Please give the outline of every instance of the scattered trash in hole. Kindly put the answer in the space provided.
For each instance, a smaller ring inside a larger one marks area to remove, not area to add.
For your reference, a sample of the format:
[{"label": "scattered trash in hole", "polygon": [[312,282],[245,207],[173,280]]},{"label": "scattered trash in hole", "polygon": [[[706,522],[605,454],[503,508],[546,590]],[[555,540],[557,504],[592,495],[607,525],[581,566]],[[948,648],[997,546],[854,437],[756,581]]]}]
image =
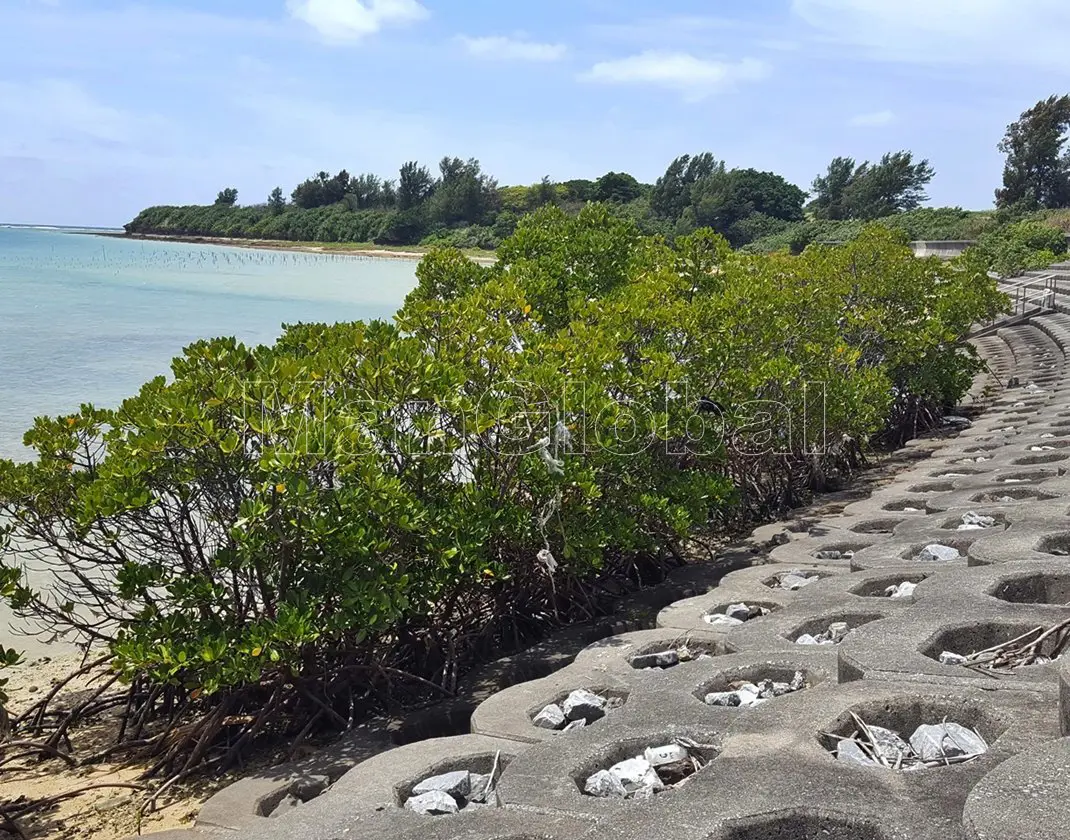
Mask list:
[{"label": "scattered trash in hole", "polygon": [[976,731],[946,720],[936,725],[923,724],[916,729],[907,743],[897,732],[881,727],[869,725],[857,715],[852,713],[857,728],[852,736],[846,737],[830,734],[825,736],[837,741],[835,752],[837,760],[868,766],[877,766],[895,770],[911,771],[956,765],[972,761],[987,753],[989,748],[983,737]]},{"label": "scattered trash in hole", "polygon": [[990,503],[1008,504],[1017,502],[1017,500],[1009,495],[998,496],[991,494],[982,494],[981,496],[975,499],[975,501]]},{"label": "scattered trash in hole", "polygon": [[491,772],[485,775],[466,771],[455,771],[430,777],[417,784],[404,804],[405,809],[429,816],[453,815],[462,810],[480,807],[499,806],[496,787],[501,755],[499,751],[495,756]]},{"label": "scattered trash in hole", "polygon": [[886,588],[884,592],[885,596],[893,600],[904,600],[912,597],[918,584],[910,581],[904,581],[896,585],[892,585]]},{"label": "scattered trash in hole", "polygon": [[950,562],[961,558],[961,555],[957,548],[940,544],[931,544],[922,549],[914,559],[920,562]]},{"label": "scattered trash in hole", "polygon": [[600,798],[633,799],[648,799],[661,792],[679,787],[710,762],[703,753],[714,748],[698,744],[688,738],[677,738],[669,744],[648,748],[638,755],[620,762],[607,769],[598,771],[587,778],[584,787],[584,794]]},{"label": "scattered trash in hole", "polygon": [[775,578],[776,583],[770,588],[792,591],[796,591],[809,585],[821,579],[820,575],[813,572],[802,570],[793,570],[782,573]]},{"label": "scattered trash in hole", "polygon": [[856,553],[851,550],[842,551],[836,550],[819,550],[813,556],[819,560],[837,560],[852,559]]},{"label": "scattered trash in hole", "polygon": [[535,715],[531,722],[538,728],[562,732],[569,732],[597,722],[610,712],[621,707],[624,702],[621,698],[603,696],[587,690],[580,689],[570,693],[561,704],[553,703],[546,706]]},{"label": "scattered trash in hole", "polygon": [[679,664],[694,661],[704,660],[713,658],[708,652],[701,650],[693,650],[688,645],[688,640],[680,644],[674,643],[663,651],[636,655],[631,660],[632,667],[638,670],[663,670],[674,667]]},{"label": "scattered trash in hole", "polygon": [[1056,451],[1056,447],[1048,445],[1046,446],[1033,446],[1029,447],[1028,451],[1033,452],[1051,452]]},{"label": "scattered trash in hole", "polygon": [[799,645],[832,645],[840,643],[850,630],[848,622],[835,622],[829,625],[828,629],[824,632],[815,636],[810,634],[803,634],[796,639],[795,643]]},{"label": "scattered trash in hole", "polygon": [[744,602],[727,606],[723,613],[707,613],[702,617],[706,623],[715,626],[738,626],[753,619],[766,616],[771,613],[771,609],[757,605],[749,605]]},{"label": "scattered trash in hole", "polygon": [[997,526],[998,522],[994,517],[982,515],[971,511],[962,516],[961,523],[956,530],[963,531],[982,530],[992,528]]},{"label": "scattered trash in hole", "polygon": [[802,690],[810,687],[802,671],[796,671],[790,683],[778,682],[771,680],[762,680],[756,684],[745,681],[730,683],[727,691],[706,693],[704,700],[706,704],[712,706],[750,708],[763,704],[769,700]]},{"label": "scattered trash in hole", "polygon": [[938,659],[941,664],[965,667],[986,674],[993,675],[1023,667],[1049,664],[1059,658],[1070,642],[1070,618],[1046,630],[1039,626],[1009,641],[964,656],[950,651],[941,652]]}]

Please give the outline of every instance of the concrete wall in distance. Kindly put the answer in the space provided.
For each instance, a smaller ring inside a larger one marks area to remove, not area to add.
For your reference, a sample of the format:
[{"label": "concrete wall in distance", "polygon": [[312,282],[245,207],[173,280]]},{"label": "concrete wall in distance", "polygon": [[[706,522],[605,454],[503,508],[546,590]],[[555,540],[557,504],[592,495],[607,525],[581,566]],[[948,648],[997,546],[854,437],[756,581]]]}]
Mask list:
[{"label": "concrete wall in distance", "polygon": [[917,257],[935,256],[945,259],[951,259],[960,255],[969,247],[975,244],[975,241],[965,240],[926,241],[922,240],[910,243]]}]

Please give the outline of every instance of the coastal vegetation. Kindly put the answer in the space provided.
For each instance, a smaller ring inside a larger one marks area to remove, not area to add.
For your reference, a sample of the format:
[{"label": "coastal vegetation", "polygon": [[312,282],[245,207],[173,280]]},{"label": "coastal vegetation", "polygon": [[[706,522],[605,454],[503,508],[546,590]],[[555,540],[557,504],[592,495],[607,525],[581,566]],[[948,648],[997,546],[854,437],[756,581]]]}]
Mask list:
[{"label": "coastal vegetation", "polygon": [[[709,152],[677,157],[653,184],[644,184],[627,172],[609,172],[596,179],[556,182],[547,177],[532,185],[500,186],[474,159],[442,158],[435,173],[417,162],[406,162],[392,180],[369,174],[320,172],[295,187],[288,198],[281,187],[274,188],[263,203],[238,206],[236,188],[222,189],[213,205],[159,206],[145,209],[125,227],[128,234],[236,238],[289,242],[370,243],[376,246],[444,246],[491,251],[512,234],[522,216],[549,205],[575,216],[587,203],[601,203],[645,233],[673,240],[706,227],[725,237],[732,247],[762,253],[786,249],[798,254],[811,242],[840,242],[856,237],[872,221],[917,240],[1014,239],[1008,227],[1023,220],[1070,233],[1070,157],[1065,150],[1070,119],[1070,96],[1052,96],[1022,114],[1008,129],[998,148],[1007,156],[1002,188],[996,191],[996,211],[922,207],[935,170],[928,160],[917,160],[910,151],[889,152],[874,162],[836,156],[807,192],[776,173],[729,167]],[[1033,267],[1047,254],[1033,254],[999,262],[1001,268]]]},{"label": "coastal vegetation", "polygon": [[[72,725],[107,708],[123,719],[107,756],[138,759],[163,784],[199,771],[231,769],[263,738],[298,745],[318,731],[341,731],[370,716],[446,697],[478,662],[522,646],[554,627],[608,613],[619,598],[689,560],[703,541],[783,510],[855,470],[874,439],[895,444],[934,422],[965,393],[982,364],[965,338],[972,324],[991,318],[1007,304],[977,253],[951,263],[915,258],[902,233],[872,224],[841,246],[813,246],[800,253],[746,254],[709,227],[667,238],[651,235],[614,200],[635,195],[637,186],[619,174],[592,188],[609,201],[565,209],[553,201],[518,219],[492,266],[480,266],[452,248],[435,249],[418,265],[418,284],[392,321],[290,325],[272,346],[247,347],[227,337],[195,342],[160,376],[116,408],[87,405],[69,416],[39,418],[25,436],[34,462],[0,461],[0,558],[10,605],[42,631],[76,641],[106,674],[76,709],[53,709],[47,696],[11,721],[18,736],[57,749]],[[725,193],[761,191],[767,217],[799,213],[802,197],[779,179],[689,160],[676,167],[680,182],[718,183]],[[497,192],[473,164],[461,164],[456,175],[468,188],[440,194],[416,168],[394,188],[397,198],[447,215],[487,204]],[[705,206],[665,183],[646,199],[707,220]],[[47,586],[31,587],[20,573],[24,564],[51,572]],[[328,177],[308,189],[336,190]]]}]

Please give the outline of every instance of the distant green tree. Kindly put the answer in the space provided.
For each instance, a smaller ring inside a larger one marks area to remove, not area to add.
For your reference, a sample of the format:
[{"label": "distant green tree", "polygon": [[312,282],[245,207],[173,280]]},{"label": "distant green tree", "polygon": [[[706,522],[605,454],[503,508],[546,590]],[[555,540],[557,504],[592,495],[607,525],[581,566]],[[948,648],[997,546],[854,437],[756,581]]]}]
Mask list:
[{"label": "distant green tree", "polygon": [[694,156],[684,155],[677,158],[670,164],[664,175],[657,180],[651,192],[651,209],[658,215],[674,221],[680,217],[691,202],[691,189],[698,180],[711,176],[716,171],[724,172],[725,167],[724,163],[716,160],[711,153],[706,152]]},{"label": "distant green tree", "polygon": [[1017,207],[1024,210],[1033,210],[1039,208],[1061,208],[1070,206],[1070,149],[1066,148],[1070,126],[1070,95],[1049,97],[1023,113],[1018,120],[1010,124],[998,148],[1007,157],[1003,177],[1003,187],[996,191],[996,203],[999,208]]},{"label": "distant green tree", "polygon": [[571,203],[578,203],[590,201],[594,195],[595,187],[595,182],[587,179],[574,179],[561,183],[564,190],[564,200]]},{"label": "distant green tree", "polygon": [[346,195],[351,189],[351,178],[348,172],[343,169],[336,175],[332,177],[325,171],[321,171],[313,178],[299,184],[293,192],[292,197],[293,203],[303,209],[310,209],[335,204],[344,200]]},{"label": "distant green tree", "polygon": [[544,206],[557,203],[558,194],[556,186],[549,176],[544,176],[541,180],[527,191],[526,202],[528,209],[534,210]]},{"label": "distant green tree", "polygon": [[429,211],[432,221],[447,226],[463,223],[481,225],[501,206],[497,190],[497,182],[482,172],[478,160],[472,159],[465,161],[455,157],[444,157],[440,162],[440,178],[429,203]]},{"label": "distant green tree", "polygon": [[238,191],[234,188],[225,188],[218,193],[215,201],[215,205],[220,206],[233,206],[236,204],[238,196]]},{"label": "distant green tree", "polygon": [[845,197],[853,219],[871,220],[916,209],[927,199],[925,188],[936,174],[926,159],[914,164],[911,151],[900,151],[884,155],[878,164],[863,163],[856,172]]},{"label": "distant green tree", "polygon": [[276,186],[269,195],[267,203],[270,211],[273,215],[279,215],[285,211],[286,207],[286,199],[281,187]]},{"label": "distant green tree", "polygon": [[639,197],[643,192],[641,184],[631,175],[627,173],[608,172],[596,181],[590,199],[594,201],[614,203],[627,203]]},{"label": "distant green tree", "polygon": [[927,199],[924,190],[936,174],[927,159],[914,163],[912,152],[907,151],[885,154],[876,165],[866,161],[857,166],[851,158],[835,158],[824,176],[819,176],[813,183],[814,200],[809,204],[815,218],[823,220],[852,219],[871,220],[916,209]]},{"label": "distant green tree", "polygon": [[352,209],[366,209],[383,206],[384,201],[382,180],[373,174],[367,173],[350,179],[347,197],[353,205]]},{"label": "distant green tree", "polygon": [[812,185],[813,198],[810,208],[815,218],[825,220],[839,220],[848,218],[849,210],[846,204],[846,192],[853,179],[855,171],[855,160],[847,157],[836,157],[830,164],[825,175],[817,176]]},{"label": "distant green tree", "polygon": [[397,191],[397,210],[406,211],[421,204],[429,198],[435,187],[435,182],[428,169],[414,161],[408,161],[400,169]]}]

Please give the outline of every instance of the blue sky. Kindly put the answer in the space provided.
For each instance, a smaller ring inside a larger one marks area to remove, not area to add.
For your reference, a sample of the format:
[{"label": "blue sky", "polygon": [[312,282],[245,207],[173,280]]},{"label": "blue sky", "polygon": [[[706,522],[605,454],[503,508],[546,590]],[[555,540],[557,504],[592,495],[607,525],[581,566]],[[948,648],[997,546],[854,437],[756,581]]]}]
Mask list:
[{"label": "blue sky", "polygon": [[1062,0],[513,0],[0,0],[0,222],[121,225],[147,204],[208,202],[222,186],[235,185],[243,202],[261,201],[277,183],[286,189],[321,169],[394,175],[401,162],[414,158],[433,166],[444,154],[476,158],[502,183],[530,183],[549,173],[557,181],[623,169],[652,182],[676,154],[710,151],[733,166],[775,170],[805,188],[836,154],[868,159],[903,147],[931,160],[938,174],[930,189],[931,203],[987,208],[1002,171],[996,145],[1007,123],[1042,97],[1070,89],[1070,2]]}]

